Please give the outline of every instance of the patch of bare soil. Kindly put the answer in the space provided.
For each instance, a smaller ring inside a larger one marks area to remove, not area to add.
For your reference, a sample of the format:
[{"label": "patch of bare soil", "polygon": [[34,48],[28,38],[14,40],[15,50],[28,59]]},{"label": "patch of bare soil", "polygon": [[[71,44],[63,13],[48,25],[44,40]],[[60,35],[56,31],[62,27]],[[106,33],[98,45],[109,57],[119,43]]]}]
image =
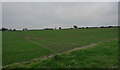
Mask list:
[{"label": "patch of bare soil", "polygon": [[44,40],[46,38],[38,37],[33,37],[32,39]]}]

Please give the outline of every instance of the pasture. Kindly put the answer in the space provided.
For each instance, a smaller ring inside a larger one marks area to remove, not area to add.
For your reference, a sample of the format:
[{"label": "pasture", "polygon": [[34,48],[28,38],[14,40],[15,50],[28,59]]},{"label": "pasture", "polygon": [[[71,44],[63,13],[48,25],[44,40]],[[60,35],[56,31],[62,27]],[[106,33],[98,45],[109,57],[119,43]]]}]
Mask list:
[{"label": "pasture", "polygon": [[[48,30],[30,31],[25,31],[7,32],[3,32],[2,35],[2,50],[3,58],[2,56],[3,62],[3,66],[4,66],[16,63],[20,63],[26,61],[30,61],[34,59],[41,58],[45,56],[59,54],[59,53],[63,53],[70,50],[74,48],[83,47],[81,46],[92,44],[90,43],[95,43],[107,40],[118,38],[118,29],[116,28],[96,28],[92,29],[78,29],[54,30]],[[116,47],[114,48],[115,43],[113,42],[109,44],[112,45],[111,48],[107,48],[109,47],[105,48],[108,49],[109,51],[111,50],[115,51],[113,50],[117,49]],[[87,49],[87,50],[96,52],[97,50],[103,52],[104,49],[103,50],[95,49]],[[85,51],[87,52],[83,54],[87,55],[86,56],[87,59],[89,51]],[[65,60],[69,59],[68,60],[68,61],[71,59],[64,56]],[[113,53],[113,57],[114,56],[118,55],[115,53],[117,52]],[[56,66],[47,66],[50,67],[59,67],[55,65]],[[81,58],[79,54],[78,54],[80,59],[82,60],[82,56]],[[115,65],[111,65],[112,67],[117,66]],[[40,64],[41,66],[39,67],[45,67]],[[62,67],[68,67],[63,64],[64,66]],[[82,66],[85,67],[91,67],[89,66]],[[99,46],[102,48],[102,47],[104,48],[104,46]],[[77,52],[75,56],[76,58],[77,56]],[[116,64],[116,61],[112,62]],[[90,54],[93,55],[97,55],[95,54]],[[69,55],[73,55],[75,54],[71,54]],[[67,60],[66,63],[68,63]],[[84,52],[79,52],[82,53]],[[60,63],[62,62],[61,60]],[[95,66],[98,67],[100,66]],[[104,43],[102,44],[104,45]],[[105,61],[107,61],[106,59]],[[110,63],[112,63],[111,61]],[[112,49],[113,48],[115,49]],[[97,56],[96,57],[97,59]],[[116,57],[115,58],[116,60]]]},{"label": "pasture", "polygon": [[[83,49],[79,49],[81,50],[74,51],[60,55],[56,55],[51,58],[49,58],[49,59],[37,62],[30,65],[26,65],[30,68],[118,68],[118,49],[117,51],[118,47],[118,41],[114,40],[113,41],[107,42],[102,43],[95,46]],[[20,67],[19,64],[18,67]]]}]

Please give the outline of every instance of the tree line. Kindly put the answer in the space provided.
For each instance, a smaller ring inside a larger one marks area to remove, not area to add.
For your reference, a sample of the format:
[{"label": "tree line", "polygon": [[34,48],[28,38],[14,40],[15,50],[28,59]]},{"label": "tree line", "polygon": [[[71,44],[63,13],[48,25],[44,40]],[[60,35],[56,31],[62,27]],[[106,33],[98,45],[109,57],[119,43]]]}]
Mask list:
[{"label": "tree line", "polygon": [[[107,26],[95,27],[79,27],[75,25],[74,24],[73,28],[66,28],[69,29],[81,29],[94,28],[120,28],[120,26]],[[18,31],[16,29],[12,29],[4,28],[4,27],[0,29],[0,31]],[[51,28],[46,28],[42,30],[55,30],[56,28],[55,29]],[[27,31],[29,29],[25,28],[24,27],[23,31]],[[61,30],[61,29],[65,29],[61,27],[57,28]]]}]

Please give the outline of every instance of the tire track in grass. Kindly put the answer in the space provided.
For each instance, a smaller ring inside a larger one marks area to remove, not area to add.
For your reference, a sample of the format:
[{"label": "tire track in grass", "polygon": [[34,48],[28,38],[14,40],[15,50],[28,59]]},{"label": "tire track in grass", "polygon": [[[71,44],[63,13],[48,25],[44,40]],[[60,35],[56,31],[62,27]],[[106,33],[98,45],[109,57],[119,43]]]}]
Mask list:
[{"label": "tire track in grass", "polygon": [[[32,40],[30,40],[35,38],[28,36],[20,35],[15,32],[14,33],[15,35],[21,38],[23,38],[28,41],[28,42],[33,43],[40,46],[41,47],[43,47],[45,48],[46,49],[48,50],[55,53],[54,50],[50,50],[48,49],[50,48],[46,47],[43,46],[46,46],[44,45],[43,45],[38,42]],[[41,40],[43,40],[42,38]]]},{"label": "tire track in grass", "polygon": [[31,40],[34,38],[28,37],[24,37],[26,40],[30,42],[40,46],[41,47],[43,47],[48,50],[52,52],[53,53],[55,53],[54,50],[50,50],[48,46],[47,48],[47,45],[43,45],[38,42]]},{"label": "tire track in grass", "polygon": [[[53,54],[39,58],[33,59],[30,61],[26,61],[19,63],[15,63],[8,65],[7,65],[2,68],[6,68],[9,67],[7,68],[12,67],[14,68],[15,65],[23,66],[27,64],[31,64],[38,61],[45,60],[49,58],[54,56],[55,55],[57,54]],[[110,39],[108,40],[95,43],[92,43],[88,45],[83,46],[79,48],[73,48],[73,49],[62,53],[58,53],[57,55],[61,55],[62,54],[67,53],[78,50],[83,49],[85,49],[89,47],[93,47],[97,45],[98,44],[105,42],[108,42],[114,40],[119,40],[116,38],[112,39]],[[33,42],[33,41],[32,40],[32,42]]]}]

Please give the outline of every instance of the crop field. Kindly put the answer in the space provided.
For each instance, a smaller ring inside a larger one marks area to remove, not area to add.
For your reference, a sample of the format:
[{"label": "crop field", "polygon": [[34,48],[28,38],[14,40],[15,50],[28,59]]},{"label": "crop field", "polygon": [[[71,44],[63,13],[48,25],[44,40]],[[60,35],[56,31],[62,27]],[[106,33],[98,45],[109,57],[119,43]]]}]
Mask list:
[{"label": "crop field", "polygon": [[[94,28],[92,29],[72,29],[54,30],[48,30],[30,31],[25,31],[7,32],[8,31],[1,33],[3,34],[2,44],[2,51],[3,56],[2,58],[3,62],[3,66],[15,64],[13,63],[19,63],[27,61],[30,61],[34,59],[40,58],[51,55],[56,55],[56,56],[46,60],[45,62],[41,62],[33,64],[33,67],[61,67],[71,67],[71,66],[73,60],[74,65],[72,65],[74,67],[89,67],[87,68],[92,67],[92,66],[89,66],[91,62],[89,61],[93,61],[93,67],[94,66],[97,67],[101,66],[106,67],[117,67],[117,45],[117,41],[115,40],[110,42],[106,42],[101,44],[95,45],[98,47],[94,48],[91,47],[81,51],[82,50],[72,51],[71,53],[58,56],[56,54],[63,53],[64,53],[71,50],[75,48],[79,48],[89,44],[96,43],[108,40],[117,39],[118,37],[118,29],[116,28]],[[56,62],[61,64],[56,64],[50,65],[47,63],[51,63],[54,57],[62,57],[63,60],[58,61],[54,61],[54,63]],[[74,58],[70,63],[68,62],[73,58]],[[98,62],[100,62],[100,64],[96,64]],[[77,61],[81,63],[76,63]],[[95,56],[93,59],[93,55]],[[94,59],[98,59],[96,60],[94,61]],[[105,55],[102,57],[100,56]],[[88,59],[86,58],[91,57]],[[84,64],[88,63],[87,64],[87,65]],[[61,66],[58,65],[62,64],[61,65]],[[81,65],[81,66],[78,65],[82,64]],[[87,59],[82,59],[85,58]],[[107,65],[110,64],[112,65]],[[108,60],[108,64],[107,62]],[[109,55],[110,54],[112,55]],[[71,57],[68,57],[69,56]],[[80,62],[81,61],[83,62]],[[112,62],[109,62],[110,61]]]}]

